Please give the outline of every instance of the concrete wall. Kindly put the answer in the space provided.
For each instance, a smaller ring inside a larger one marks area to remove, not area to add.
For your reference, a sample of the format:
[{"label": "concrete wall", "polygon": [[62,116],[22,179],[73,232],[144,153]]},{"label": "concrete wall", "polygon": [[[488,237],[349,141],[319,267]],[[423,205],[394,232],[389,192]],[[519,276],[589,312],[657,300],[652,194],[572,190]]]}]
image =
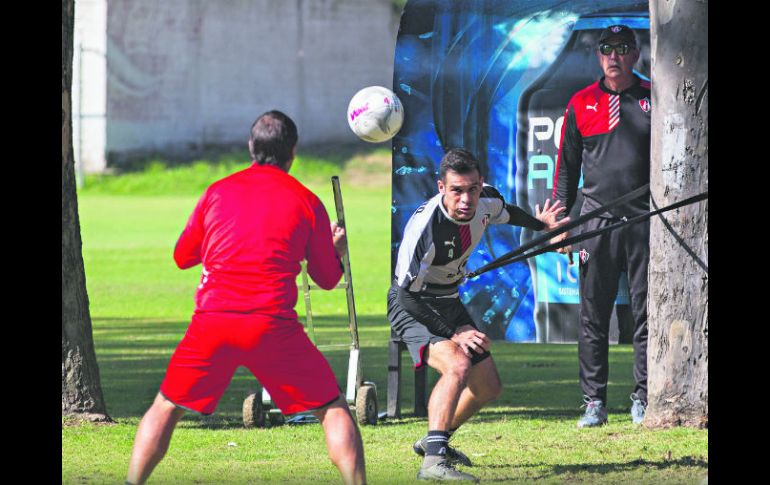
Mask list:
[{"label": "concrete wall", "polygon": [[[106,2],[106,80],[94,75],[87,92],[98,98],[100,81],[106,94],[106,124],[102,128],[106,157],[117,161],[131,154],[153,152],[181,154],[214,145],[243,144],[244,148],[250,126],[258,114],[273,108],[284,111],[298,123],[301,144],[355,141],[346,121],[347,103],[358,89],[370,85],[392,86],[393,58],[399,18],[390,0],[162,0],[110,0]],[[98,161],[84,160],[87,171],[99,170]],[[88,3],[105,4],[104,0],[79,0],[83,12]],[[80,17],[93,30],[97,23]]]},{"label": "concrete wall", "polygon": [[76,0],[75,5],[75,22],[74,35],[72,101],[73,105],[73,145],[77,178],[81,179],[82,172],[87,171],[93,172],[103,169],[106,163],[106,115],[107,93],[106,88],[107,72],[106,51],[107,33],[106,29],[107,17],[107,0]]}]

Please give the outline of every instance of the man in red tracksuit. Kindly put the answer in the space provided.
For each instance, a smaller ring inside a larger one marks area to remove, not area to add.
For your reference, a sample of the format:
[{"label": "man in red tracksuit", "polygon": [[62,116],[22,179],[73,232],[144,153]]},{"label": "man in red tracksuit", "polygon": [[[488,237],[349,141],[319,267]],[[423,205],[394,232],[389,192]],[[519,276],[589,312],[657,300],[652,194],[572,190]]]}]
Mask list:
[{"label": "man in red tracksuit", "polygon": [[[570,100],[565,115],[554,183],[553,198],[563,202],[567,214],[574,204],[582,171],[584,199],[580,214],[594,210],[615,199],[649,183],[650,161],[651,85],[632,71],[640,53],[635,34],[627,25],[612,25],[600,34],[596,55],[604,75],[599,81],[577,92]],[[610,317],[617,292],[620,272],[627,271],[634,324],[633,342],[635,357],[631,415],[634,423],[642,423],[647,401],[647,277],[649,254],[649,220],[582,241],[579,245],[580,326],[578,348],[580,368],[580,381],[586,407],[585,415],[578,421],[578,427],[598,426],[607,423],[608,346]],[[612,208],[583,225],[581,231],[588,232],[649,211],[649,196],[645,194],[624,204]],[[558,251],[569,253],[572,249],[568,247]]]},{"label": "man in red tracksuit", "polygon": [[185,335],[172,356],[156,399],[139,424],[126,483],[143,484],[166,452],[175,426],[187,409],[206,415],[214,412],[237,367],[246,366],[267,390],[274,402],[284,414],[311,411],[322,423],[331,460],[338,468],[346,484],[365,484],[364,454],[360,434],[328,363],[307,337],[294,309],[297,299],[296,277],[300,271],[300,262],[306,259],[309,276],[323,289],[334,288],[342,274],[341,258],[346,246],[344,230],[331,222],[319,198],[288,174],[295,155],[298,131],[292,120],[280,111],[270,111],[259,117],[252,126],[249,147],[253,162],[251,166],[214,183],[202,195],[174,249],[174,261],[182,270],[202,263],[202,276],[197,289],[195,313]]}]

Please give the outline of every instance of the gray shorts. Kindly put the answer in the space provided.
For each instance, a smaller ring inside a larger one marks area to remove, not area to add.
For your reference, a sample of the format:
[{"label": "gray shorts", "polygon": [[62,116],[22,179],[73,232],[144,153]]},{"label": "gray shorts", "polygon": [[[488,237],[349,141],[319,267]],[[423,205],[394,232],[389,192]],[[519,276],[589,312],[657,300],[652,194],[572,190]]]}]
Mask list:
[{"label": "gray shorts", "polygon": [[[421,367],[425,362],[427,352],[430,344],[449,339],[433,334],[426,326],[418,321],[399,304],[397,298],[398,288],[393,284],[388,292],[387,315],[394,331],[406,345],[409,351],[416,368]],[[455,328],[467,324],[477,327],[458,297],[432,296],[424,294],[420,296],[422,302],[443,319],[445,324],[451,328]],[[491,355],[488,350],[481,353],[473,352],[471,359],[472,365],[479,363]]]}]

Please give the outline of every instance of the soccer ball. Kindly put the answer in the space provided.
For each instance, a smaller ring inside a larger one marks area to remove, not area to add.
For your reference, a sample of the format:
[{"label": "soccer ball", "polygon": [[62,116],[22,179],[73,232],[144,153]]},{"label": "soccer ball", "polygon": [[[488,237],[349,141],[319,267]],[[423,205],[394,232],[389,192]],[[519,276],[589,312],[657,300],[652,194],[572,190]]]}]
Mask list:
[{"label": "soccer ball", "polygon": [[373,143],[379,143],[391,139],[401,128],[403,121],[403,109],[401,101],[390,89],[379,86],[369,86],[358,91],[350,101],[347,112],[347,121],[352,131],[362,140]]}]

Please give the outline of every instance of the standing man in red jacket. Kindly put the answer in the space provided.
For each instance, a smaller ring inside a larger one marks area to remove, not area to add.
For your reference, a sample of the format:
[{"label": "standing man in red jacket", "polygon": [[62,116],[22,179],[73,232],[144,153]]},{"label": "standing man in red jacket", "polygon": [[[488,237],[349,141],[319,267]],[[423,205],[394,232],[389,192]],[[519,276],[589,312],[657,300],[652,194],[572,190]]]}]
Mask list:
[{"label": "standing man in red jacket", "polygon": [[[582,171],[584,198],[581,215],[593,210],[650,182],[651,85],[632,71],[641,53],[634,33],[627,25],[612,25],[601,33],[597,47],[597,58],[604,74],[601,79],[578,92],[571,98],[565,114],[554,183],[553,198],[562,202],[568,214],[575,201]],[[634,423],[642,423],[647,403],[647,277],[649,254],[649,221],[644,221],[579,242],[580,329],[578,336],[580,380],[587,411],[577,424],[579,428],[598,426],[607,423],[608,348],[611,311],[617,294],[620,272],[627,271],[634,324],[633,342],[635,357],[631,415]],[[645,194],[624,204],[612,208],[581,226],[582,233],[597,229],[649,212],[649,195]],[[571,246],[558,251],[571,253]],[[554,239],[565,239],[566,233]]]},{"label": "standing man in red jacket", "polygon": [[143,484],[166,453],[175,425],[187,410],[207,415],[214,412],[237,367],[246,366],[267,390],[282,413],[312,412],[322,424],[330,457],[347,485],[365,483],[364,454],[360,434],[327,361],[307,337],[294,309],[297,298],[296,276],[300,273],[300,262],[306,258],[309,276],[323,289],[333,289],[342,276],[341,258],[346,249],[345,230],[330,222],[324,207],[317,196],[288,174],[296,152],[297,130],[293,121],[280,111],[270,111],[259,117],[252,126],[249,147],[253,162],[251,166],[214,183],[202,195],[173,251],[176,263],[182,270],[202,263],[202,275],[197,290],[195,311],[187,331],[171,359],[156,399],[139,424],[132,454],[126,483]]}]

